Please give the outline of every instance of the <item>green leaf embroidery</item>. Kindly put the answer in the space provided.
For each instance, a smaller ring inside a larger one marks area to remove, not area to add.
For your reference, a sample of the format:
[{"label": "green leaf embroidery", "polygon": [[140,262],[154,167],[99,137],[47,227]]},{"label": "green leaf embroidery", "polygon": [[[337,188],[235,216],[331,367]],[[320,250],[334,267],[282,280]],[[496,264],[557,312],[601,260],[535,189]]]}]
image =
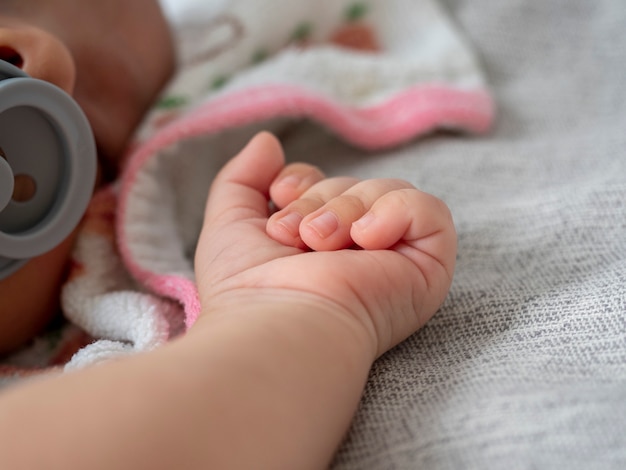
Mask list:
[{"label": "green leaf embroidery", "polygon": [[345,15],[348,22],[356,22],[364,18],[368,13],[369,8],[367,4],[359,2],[351,4],[347,9]]},{"label": "green leaf embroidery", "polygon": [[225,76],[218,76],[211,82],[210,87],[213,90],[217,90],[225,86],[228,82],[230,78],[231,77]]},{"label": "green leaf embroidery", "polygon": [[251,63],[254,65],[258,64],[264,61],[269,57],[269,52],[265,49],[259,49],[253,53],[251,60]]},{"label": "green leaf embroidery", "polygon": [[298,25],[294,31],[291,36],[291,42],[304,42],[308,40],[311,36],[313,32],[314,26],[309,22],[303,22]]},{"label": "green leaf embroidery", "polygon": [[161,99],[157,104],[157,108],[164,110],[168,110],[180,108],[184,106],[188,103],[188,98],[183,96],[169,95],[171,96],[166,96]]}]

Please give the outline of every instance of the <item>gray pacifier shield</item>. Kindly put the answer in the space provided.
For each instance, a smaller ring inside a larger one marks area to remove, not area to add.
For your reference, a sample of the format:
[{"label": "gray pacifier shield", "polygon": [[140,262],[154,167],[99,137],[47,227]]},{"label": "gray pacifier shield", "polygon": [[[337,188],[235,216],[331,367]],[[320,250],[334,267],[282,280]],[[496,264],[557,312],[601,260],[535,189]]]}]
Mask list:
[{"label": "gray pacifier shield", "polygon": [[[30,78],[19,69],[0,60],[0,279],[12,273],[29,259],[47,252],[63,241],[77,225],[85,211],[92,194],[96,175],[96,149],[90,126],[82,111],[69,95],[53,85],[43,81]],[[15,197],[24,184],[28,189],[25,194]]]}]

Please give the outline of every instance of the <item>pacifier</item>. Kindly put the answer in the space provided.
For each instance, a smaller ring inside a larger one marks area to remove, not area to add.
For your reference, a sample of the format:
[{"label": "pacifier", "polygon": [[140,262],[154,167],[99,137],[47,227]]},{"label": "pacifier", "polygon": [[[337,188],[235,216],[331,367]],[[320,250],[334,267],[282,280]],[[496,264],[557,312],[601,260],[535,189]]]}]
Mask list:
[{"label": "pacifier", "polygon": [[91,198],[95,183],[97,163],[96,147],[90,126],[83,112],[73,99],[61,89],[47,82],[31,78],[20,69],[0,59],[0,279],[12,274],[31,258],[44,254],[60,244],[77,226],[83,215]]}]

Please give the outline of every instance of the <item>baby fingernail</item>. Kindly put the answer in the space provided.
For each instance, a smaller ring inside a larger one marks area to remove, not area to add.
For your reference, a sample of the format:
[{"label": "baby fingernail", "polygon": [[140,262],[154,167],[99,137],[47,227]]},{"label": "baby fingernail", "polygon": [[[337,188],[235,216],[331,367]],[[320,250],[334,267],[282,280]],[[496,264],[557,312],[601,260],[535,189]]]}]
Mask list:
[{"label": "baby fingernail", "polygon": [[295,237],[299,236],[299,227],[302,220],[302,216],[296,212],[291,212],[278,220],[277,223],[281,225],[288,233]]},{"label": "baby fingernail", "polygon": [[295,175],[288,175],[281,179],[278,184],[281,186],[287,186],[296,188],[300,185],[301,181],[302,181],[300,177]]},{"label": "baby fingernail", "polygon": [[336,231],[339,226],[339,222],[336,215],[331,212],[324,212],[324,213],[315,218],[307,224],[317,233],[320,238],[326,238]]},{"label": "baby fingernail", "polygon": [[362,217],[358,220],[353,223],[353,227],[354,225],[358,230],[362,230],[366,228],[374,221],[375,217],[374,213],[372,212],[368,212]]}]

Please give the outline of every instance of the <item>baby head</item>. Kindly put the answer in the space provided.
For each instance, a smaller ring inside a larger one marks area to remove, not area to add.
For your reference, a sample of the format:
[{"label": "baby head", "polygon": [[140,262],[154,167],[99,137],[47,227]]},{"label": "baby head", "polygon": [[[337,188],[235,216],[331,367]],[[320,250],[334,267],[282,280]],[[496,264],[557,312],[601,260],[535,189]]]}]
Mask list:
[{"label": "baby head", "polygon": [[[174,48],[168,25],[156,0],[0,0],[0,59],[13,63],[31,76],[51,82],[72,95],[85,113],[94,132],[101,168],[110,173],[114,172],[128,142],[146,112],[172,74],[174,66]],[[0,355],[18,347],[37,333],[57,311],[59,292],[63,280],[72,240],[71,235],[66,241],[50,252],[32,260],[10,277],[0,280]]]}]

